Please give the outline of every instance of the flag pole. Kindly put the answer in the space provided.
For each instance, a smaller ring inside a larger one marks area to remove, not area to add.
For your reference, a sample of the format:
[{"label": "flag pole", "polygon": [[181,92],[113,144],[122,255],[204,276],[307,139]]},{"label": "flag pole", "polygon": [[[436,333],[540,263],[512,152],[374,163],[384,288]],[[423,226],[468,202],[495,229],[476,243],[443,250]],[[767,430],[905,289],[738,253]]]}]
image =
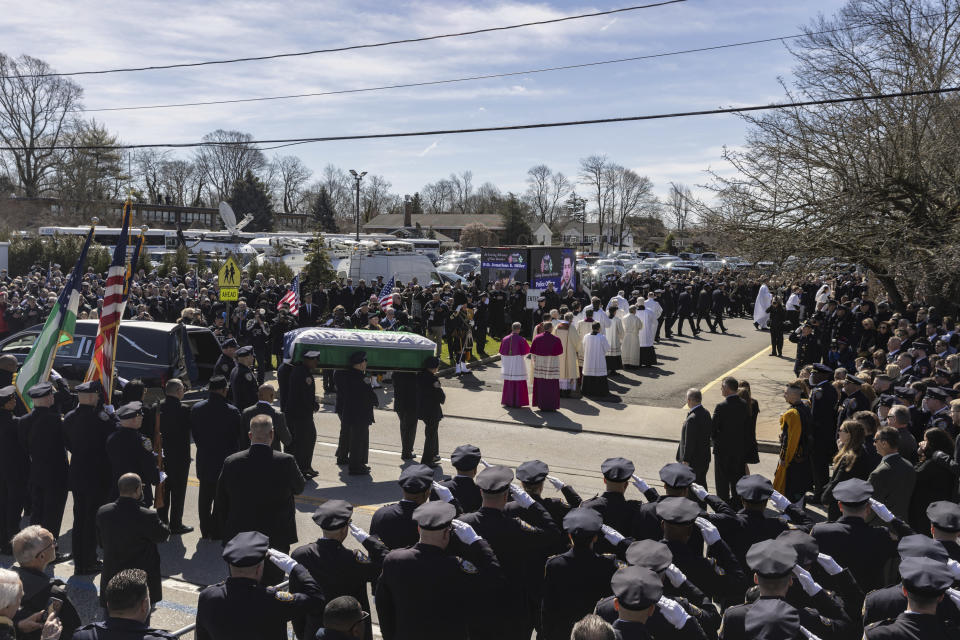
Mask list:
[{"label": "flag pole", "polygon": [[[114,373],[115,375],[117,356],[117,345],[120,327],[122,321],[123,307],[122,305],[117,317],[117,324],[116,331],[113,332],[113,338],[111,356],[111,369],[110,373],[107,377],[108,386],[105,390],[105,397],[108,404],[113,405]],[[128,228],[128,248],[129,246],[129,221],[128,216],[132,215],[132,203],[129,194],[125,202],[121,224],[121,228],[126,224]],[[125,276],[124,291],[126,288],[126,278]]]}]

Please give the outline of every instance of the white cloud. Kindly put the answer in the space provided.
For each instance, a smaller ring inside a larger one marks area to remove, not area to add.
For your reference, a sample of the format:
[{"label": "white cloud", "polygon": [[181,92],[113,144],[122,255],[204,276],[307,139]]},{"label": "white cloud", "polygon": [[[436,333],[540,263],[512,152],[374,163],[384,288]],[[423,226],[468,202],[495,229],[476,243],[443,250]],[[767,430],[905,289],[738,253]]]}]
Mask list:
[{"label": "white cloud", "polygon": [[439,139],[434,141],[417,155],[420,157],[424,157],[433,150],[436,149],[439,143]]}]

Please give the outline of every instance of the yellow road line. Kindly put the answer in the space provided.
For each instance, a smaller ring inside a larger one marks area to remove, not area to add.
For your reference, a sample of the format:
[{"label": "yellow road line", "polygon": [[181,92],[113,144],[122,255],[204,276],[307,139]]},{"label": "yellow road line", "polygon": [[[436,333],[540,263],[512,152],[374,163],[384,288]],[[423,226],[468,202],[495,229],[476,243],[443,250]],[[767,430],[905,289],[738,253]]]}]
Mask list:
[{"label": "yellow road line", "polygon": [[[724,378],[731,376],[739,369],[747,365],[757,358],[769,352],[770,347],[766,346],[757,353],[747,359],[724,373],[701,388],[701,393],[706,394],[708,390],[716,385],[721,383]],[[686,403],[680,408],[685,408],[687,407]]]}]

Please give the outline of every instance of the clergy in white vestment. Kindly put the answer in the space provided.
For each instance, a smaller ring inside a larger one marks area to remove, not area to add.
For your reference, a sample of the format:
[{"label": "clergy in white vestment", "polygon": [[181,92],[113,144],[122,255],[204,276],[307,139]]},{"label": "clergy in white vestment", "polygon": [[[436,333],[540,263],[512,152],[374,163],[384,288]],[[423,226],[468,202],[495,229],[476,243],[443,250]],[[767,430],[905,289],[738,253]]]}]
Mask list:
[{"label": "clergy in white vestment", "polygon": [[616,305],[618,309],[616,316],[621,318],[626,315],[629,306],[629,302],[624,296],[625,290],[619,290],[616,296],[611,297],[607,304],[606,310],[609,312],[610,306]]},{"label": "clergy in white vestment", "polygon": [[659,316],[659,313],[648,307],[648,303],[639,305],[636,314],[641,326],[638,334],[640,366],[657,366],[657,358],[654,346]]},{"label": "clergy in white vestment", "polygon": [[757,329],[767,329],[769,318],[767,311],[771,304],[772,298],[766,283],[762,283],[756,298],[753,315],[754,323]]},{"label": "clergy in white vestment", "polygon": [[610,322],[604,329],[605,334],[609,345],[606,357],[608,373],[614,373],[622,367],[621,348],[624,332],[623,326],[620,318],[617,314],[619,310],[619,306],[613,305],[608,308],[606,316]]},{"label": "clergy in white vestment", "polygon": [[640,364],[640,352],[639,333],[641,326],[641,319],[636,315],[637,308],[634,304],[628,307],[628,313],[621,320],[623,331],[623,339],[621,347],[621,357],[622,363],[625,368],[637,368]]},{"label": "clergy in white vestment", "polygon": [[591,332],[583,338],[583,351],[584,355],[583,376],[581,391],[583,396],[604,397],[609,396],[609,390],[607,378],[606,355],[610,345],[606,337],[601,331],[601,326],[599,322],[595,322],[591,328]]},{"label": "clergy in white vestment", "polygon": [[579,367],[582,362],[582,337],[573,322],[573,312],[567,312],[558,325],[556,333],[557,337],[561,339],[563,347],[563,352],[560,357],[560,392],[562,397],[568,397],[570,391],[575,390],[579,376]]}]

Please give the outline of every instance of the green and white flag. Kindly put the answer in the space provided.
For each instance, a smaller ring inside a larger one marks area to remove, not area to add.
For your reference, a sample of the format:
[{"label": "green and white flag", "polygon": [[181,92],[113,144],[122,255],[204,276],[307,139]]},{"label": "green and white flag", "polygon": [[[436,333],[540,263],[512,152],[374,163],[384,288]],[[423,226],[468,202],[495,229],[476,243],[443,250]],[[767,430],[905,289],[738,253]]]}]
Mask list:
[{"label": "green and white flag", "polygon": [[27,391],[33,386],[47,380],[55,357],[56,351],[59,346],[72,343],[79,304],[81,283],[88,250],[93,236],[93,227],[90,228],[78,260],[45,323],[17,375],[15,383],[18,393],[28,408],[33,409],[32,399],[27,395]]}]

